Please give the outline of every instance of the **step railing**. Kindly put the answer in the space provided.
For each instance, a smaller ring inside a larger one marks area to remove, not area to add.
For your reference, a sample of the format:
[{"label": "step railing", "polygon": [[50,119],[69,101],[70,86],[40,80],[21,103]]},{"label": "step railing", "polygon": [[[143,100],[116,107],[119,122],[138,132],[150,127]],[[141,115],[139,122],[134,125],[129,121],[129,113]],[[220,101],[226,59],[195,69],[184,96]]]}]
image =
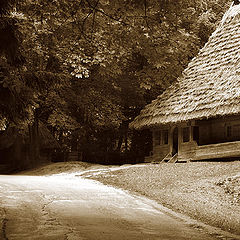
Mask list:
[{"label": "step railing", "polygon": [[172,158],[172,154],[170,153],[168,153],[161,161],[161,163],[167,162]]},{"label": "step railing", "polygon": [[169,159],[168,163],[176,163],[178,160],[178,153],[177,153]]}]

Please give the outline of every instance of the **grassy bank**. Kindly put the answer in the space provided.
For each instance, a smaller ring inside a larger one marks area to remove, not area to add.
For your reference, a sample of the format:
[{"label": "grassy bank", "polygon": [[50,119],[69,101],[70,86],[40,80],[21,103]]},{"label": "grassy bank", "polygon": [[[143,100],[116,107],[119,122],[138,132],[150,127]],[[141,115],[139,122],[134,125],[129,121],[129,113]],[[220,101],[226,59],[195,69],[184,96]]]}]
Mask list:
[{"label": "grassy bank", "polygon": [[167,207],[173,210],[190,216],[195,219],[211,225],[236,234],[240,234],[240,160],[233,162],[200,162],[169,164],[162,164],[132,167],[114,171],[109,171],[99,175],[95,175],[91,177],[104,183],[122,188],[155,200]]}]

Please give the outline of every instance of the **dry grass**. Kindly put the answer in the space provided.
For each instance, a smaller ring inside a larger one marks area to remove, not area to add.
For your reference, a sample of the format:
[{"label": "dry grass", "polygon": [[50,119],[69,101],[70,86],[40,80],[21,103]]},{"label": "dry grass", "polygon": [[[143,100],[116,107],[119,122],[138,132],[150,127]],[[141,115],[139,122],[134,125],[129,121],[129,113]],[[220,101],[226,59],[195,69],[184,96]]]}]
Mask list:
[{"label": "dry grass", "polygon": [[190,216],[195,219],[200,220],[205,223],[218,227],[236,234],[240,234],[240,203],[239,199],[240,195],[240,161],[233,162],[199,162],[174,164],[148,165],[144,167],[136,167],[113,171],[91,177],[106,184],[113,185],[153,199],[170,208],[176,211]]}]

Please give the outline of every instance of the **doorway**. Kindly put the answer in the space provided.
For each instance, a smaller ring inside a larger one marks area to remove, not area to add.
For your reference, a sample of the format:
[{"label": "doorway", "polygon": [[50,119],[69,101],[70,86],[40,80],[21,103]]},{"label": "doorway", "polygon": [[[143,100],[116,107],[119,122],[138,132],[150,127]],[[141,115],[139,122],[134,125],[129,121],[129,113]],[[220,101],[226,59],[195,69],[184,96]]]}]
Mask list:
[{"label": "doorway", "polygon": [[173,157],[177,152],[178,154],[178,127],[175,127],[173,133],[173,146],[172,153]]}]

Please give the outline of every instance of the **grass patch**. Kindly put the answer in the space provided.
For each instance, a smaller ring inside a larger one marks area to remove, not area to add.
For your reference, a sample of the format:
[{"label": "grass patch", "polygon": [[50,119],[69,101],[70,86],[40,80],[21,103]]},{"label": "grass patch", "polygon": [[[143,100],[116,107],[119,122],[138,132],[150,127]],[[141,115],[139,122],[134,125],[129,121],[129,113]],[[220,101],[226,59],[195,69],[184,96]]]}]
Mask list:
[{"label": "grass patch", "polygon": [[239,202],[240,190],[239,186],[240,174],[240,161],[232,162],[198,162],[171,164],[158,164],[154,165],[150,164],[143,167],[135,167],[127,168],[115,171],[111,171],[90,177],[105,184],[107,184],[140,194],[157,201],[167,207],[173,210],[190,216],[195,219],[214,226],[219,227],[226,231],[229,231],[236,234],[240,234],[240,206]]}]

